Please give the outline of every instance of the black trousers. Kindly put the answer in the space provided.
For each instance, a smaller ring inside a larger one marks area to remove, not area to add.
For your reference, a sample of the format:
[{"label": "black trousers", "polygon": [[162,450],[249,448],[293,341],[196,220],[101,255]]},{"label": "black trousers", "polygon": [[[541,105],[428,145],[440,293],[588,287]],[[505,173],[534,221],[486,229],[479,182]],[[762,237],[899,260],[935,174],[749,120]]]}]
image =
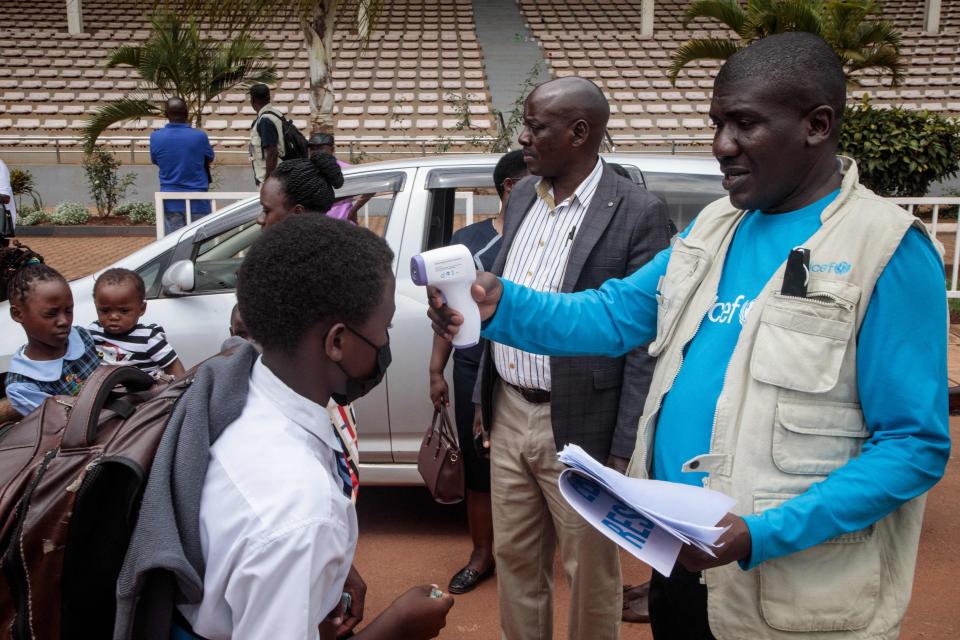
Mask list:
[{"label": "black trousers", "polygon": [[649,610],[653,635],[656,640],[715,640],[709,626],[707,611],[707,587],[700,583],[700,573],[691,573],[677,563],[670,577],[666,578],[654,570],[651,580],[649,596]]}]

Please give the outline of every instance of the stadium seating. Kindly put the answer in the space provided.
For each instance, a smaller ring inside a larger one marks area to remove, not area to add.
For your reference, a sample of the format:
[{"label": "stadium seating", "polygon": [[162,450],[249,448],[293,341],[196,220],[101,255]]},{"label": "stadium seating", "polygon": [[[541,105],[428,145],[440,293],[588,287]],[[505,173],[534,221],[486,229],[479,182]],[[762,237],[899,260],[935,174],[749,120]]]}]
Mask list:
[{"label": "stadium seating", "polygon": [[[334,39],[333,89],[336,101],[335,122],[344,146],[352,140],[359,144],[378,141],[381,147],[396,147],[409,137],[470,136],[492,134],[488,94],[481,52],[473,26],[470,0],[404,0],[387,4],[367,47],[350,30],[357,9],[349,1],[343,10]],[[0,40],[0,136],[17,135],[21,146],[38,146],[45,136],[58,137],[61,149],[77,145],[63,137],[79,135],[92,108],[111,100],[138,93],[137,75],[129,68],[105,70],[102,65],[110,50],[122,44],[143,42],[149,35],[149,0],[85,0],[85,34],[67,34],[64,0],[38,0],[28,3],[0,0],[0,11],[8,13],[17,28],[8,30]],[[308,59],[297,23],[279,19],[261,33],[277,67],[279,79],[273,91],[273,103],[303,129],[308,129],[309,105]],[[246,139],[254,115],[244,91],[231,91],[205,109],[203,126],[222,148],[245,150]],[[142,120],[111,128],[106,136],[144,136],[164,122]],[[458,131],[468,113],[470,126]],[[9,146],[12,140],[0,138],[0,146]]]},{"label": "stadium seating", "polygon": [[[712,135],[707,116],[713,78],[720,65],[712,61],[689,64],[672,84],[668,74],[674,50],[689,39],[714,36],[725,37],[730,33],[701,18],[684,29],[682,23],[686,0],[656,0],[653,37],[640,36],[640,3],[623,0],[574,2],[563,0],[518,0],[530,30],[541,45],[544,56],[554,76],[580,75],[596,82],[607,93],[612,113],[608,129],[618,149],[625,150],[666,143],[673,145],[698,144]],[[889,77],[870,73],[860,77],[860,86],[851,89],[850,103],[857,102],[868,92],[873,104],[923,109],[949,116],[960,116],[960,50],[956,43],[960,30],[960,3],[945,2],[941,23],[943,33],[934,36],[922,32],[923,0],[890,0],[886,3],[887,17],[903,30],[903,83],[895,89],[889,88]]]},{"label": "stadium seating", "polygon": [[[368,149],[436,149],[410,140],[455,137],[462,141],[442,144],[453,149],[470,147],[469,137],[494,133],[483,55],[477,40],[471,0],[393,0],[386,2],[368,46],[362,47],[355,33],[356,0],[346,0],[338,18],[331,85],[336,101],[335,120],[340,141]],[[596,81],[608,95],[613,109],[609,129],[618,148],[625,150],[663,144],[700,146],[712,135],[707,116],[713,77],[720,65],[710,61],[687,66],[673,85],[667,74],[675,49],[690,38],[728,35],[713,22],[699,19],[683,29],[682,18],[688,0],[655,0],[654,36],[641,37],[639,0],[517,0],[553,76],[580,75]],[[0,0],[7,29],[0,36],[0,147],[49,145],[54,137],[60,149],[78,148],[68,137],[79,135],[91,110],[104,102],[139,92],[136,76],[130,69],[104,69],[102,64],[111,49],[122,44],[143,42],[149,35],[150,0],[84,0],[86,34],[67,34],[65,0]],[[923,0],[885,0],[884,15],[902,31],[904,74],[902,85],[892,89],[886,76],[865,73],[849,94],[852,103],[869,93],[874,104],[923,109],[949,116],[960,116],[960,2],[942,2],[941,35],[923,33]],[[297,22],[281,15],[265,27],[261,35],[277,66],[279,76],[273,102],[302,128],[308,128],[309,106],[308,61]],[[244,91],[231,91],[206,109],[203,125],[221,148],[231,150],[241,162],[253,114]],[[108,131],[108,136],[143,136],[164,122],[153,120],[124,124]]]}]

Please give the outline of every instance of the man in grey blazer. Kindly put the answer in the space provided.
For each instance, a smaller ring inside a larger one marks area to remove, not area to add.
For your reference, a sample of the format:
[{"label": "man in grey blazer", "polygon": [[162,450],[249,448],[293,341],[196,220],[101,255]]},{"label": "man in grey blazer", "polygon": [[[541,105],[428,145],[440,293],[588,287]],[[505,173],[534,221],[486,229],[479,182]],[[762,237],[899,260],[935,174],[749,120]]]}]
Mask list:
[{"label": "man in grey blazer", "polygon": [[[642,348],[621,358],[538,356],[498,344],[486,345],[474,400],[481,405],[484,429],[489,431],[495,547],[503,637],[509,640],[552,638],[553,557],[558,543],[571,594],[568,638],[599,640],[618,638],[622,604],[622,585],[617,547],[587,524],[564,502],[557,485],[562,467],[555,453],[567,443],[580,445],[595,458],[623,472],[631,454],[654,363]],[[623,277],[638,269],[668,245],[674,229],[660,200],[613,171],[598,157],[610,109],[598,86],[583,78],[562,78],[539,85],[525,101],[524,128],[519,140],[532,176],[515,185],[505,213],[503,246],[493,269],[496,274],[539,290],[567,292],[598,288],[606,279]]]}]

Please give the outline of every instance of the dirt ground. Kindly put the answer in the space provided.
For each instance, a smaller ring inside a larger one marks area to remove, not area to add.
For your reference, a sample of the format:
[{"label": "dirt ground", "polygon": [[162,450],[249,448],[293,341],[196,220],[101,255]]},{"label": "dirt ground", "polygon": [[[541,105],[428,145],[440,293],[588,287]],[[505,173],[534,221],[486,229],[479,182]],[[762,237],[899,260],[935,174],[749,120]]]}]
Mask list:
[{"label": "dirt ground", "polygon": [[[465,564],[471,548],[463,508],[434,505],[425,489],[403,488],[362,488],[358,504],[361,534],[356,563],[369,586],[366,618],[372,618],[410,585],[433,583],[445,587],[450,577]],[[955,452],[951,457],[945,478],[929,493],[912,597],[901,634],[904,640],[922,639],[946,640],[960,637],[960,589],[953,578],[960,570],[954,538],[960,526],[960,459]],[[497,601],[495,580],[489,580],[472,593],[457,597],[441,639],[465,638],[491,640],[499,638]],[[555,638],[566,638],[566,601],[569,593],[557,565],[557,601],[555,611]],[[649,568],[630,557],[622,555],[625,582],[636,584],[648,578]],[[650,640],[649,625],[628,624],[623,627],[620,638],[632,640]],[[955,444],[960,437],[960,417],[951,418],[951,434]]]}]

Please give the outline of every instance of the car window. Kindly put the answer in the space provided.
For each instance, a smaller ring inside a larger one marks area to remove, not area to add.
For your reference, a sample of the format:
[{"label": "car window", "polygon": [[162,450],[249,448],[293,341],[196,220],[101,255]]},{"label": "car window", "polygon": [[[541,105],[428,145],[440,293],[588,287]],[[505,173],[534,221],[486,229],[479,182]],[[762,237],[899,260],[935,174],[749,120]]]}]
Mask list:
[{"label": "car window", "polygon": [[236,287],[236,275],[247,252],[260,233],[261,227],[254,221],[249,221],[219,233],[200,242],[195,251],[195,283],[194,292],[199,293],[214,291],[231,290]]},{"label": "car window", "polygon": [[661,199],[667,206],[669,215],[679,231],[685,229],[706,205],[727,195],[721,184],[721,176],[715,175],[667,173],[644,171],[643,176],[647,189]]},{"label": "car window", "polygon": [[170,258],[173,250],[168,250],[147,263],[136,270],[136,273],[143,279],[146,290],[146,299],[153,299],[158,298],[161,290],[161,278],[162,272]]},{"label": "car window", "polygon": [[396,198],[396,192],[374,192],[355,196],[335,202],[334,207],[341,206],[345,200],[351,200],[352,208],[356,208],[356,224],[372,231],[381,237],[385,235],[387,226]]},{"label": "car window", "polygon": [[[202,231],[197,234],[202,238],[195,246],[193,257],[196,266],[194,294],[236,289],[236,275],[247,252],[260,233],[262,229],[247,212],[239,217],[242,223],[226,227],[220,222],[211,235]],[[392,210],[397,191],[403,187],[404,173],[388,172],[345,177],[344,186],[336,191],[338,196],[345,195],[339,202],[350,201],[357,209],[357,223],[383,236]]]},{"label": "car window", "polygon": [[397,193],[402,190],[407,175],[403,172],[378,172],[349,176],[345,176],[344,185],[336,191],[337,200],[334,205],[334,209],[341,208],[345,216],[349,209],[342,203],[349,202],[356,210],[356,223],[384,237]]},{"label": "car window", "polygon": [[455,232],[467,225],[476,223],[496,217],[500,208],[500,200],[495,187],[487,188],[463,188],[454,190],[454,214],[452,231]]}]

